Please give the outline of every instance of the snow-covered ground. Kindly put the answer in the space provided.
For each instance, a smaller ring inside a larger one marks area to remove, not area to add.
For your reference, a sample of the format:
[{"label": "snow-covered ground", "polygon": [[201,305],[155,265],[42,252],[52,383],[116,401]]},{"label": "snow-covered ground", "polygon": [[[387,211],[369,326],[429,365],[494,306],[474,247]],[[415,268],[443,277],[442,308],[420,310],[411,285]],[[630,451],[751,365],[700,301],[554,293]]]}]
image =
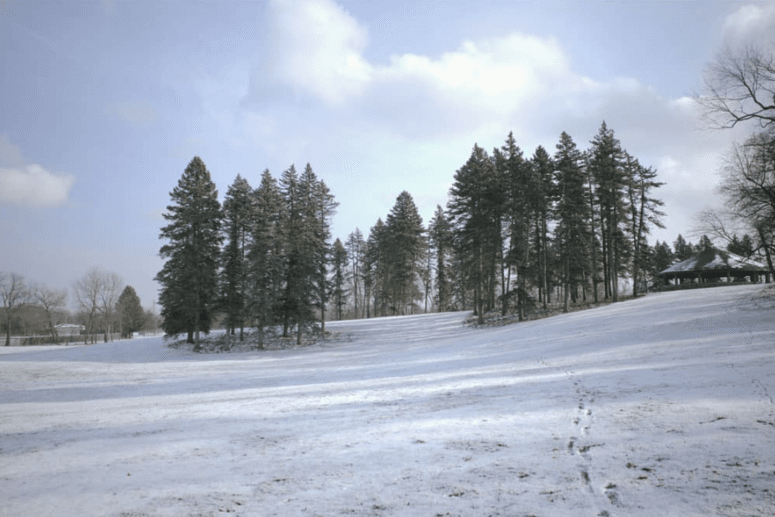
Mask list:
[{"label": "snow-covered ground", "polygon": [[409,515],[607,516],[775,515],[775,291],[760,285],[655,294],[621,304],[505,327],[476,330],[463,326],[464,313],[329,323],[340,339],[302,349],[196,356],[169,349],[160,338],[75,347],[0,348],[0,515],[26,516],[63,515]]}]

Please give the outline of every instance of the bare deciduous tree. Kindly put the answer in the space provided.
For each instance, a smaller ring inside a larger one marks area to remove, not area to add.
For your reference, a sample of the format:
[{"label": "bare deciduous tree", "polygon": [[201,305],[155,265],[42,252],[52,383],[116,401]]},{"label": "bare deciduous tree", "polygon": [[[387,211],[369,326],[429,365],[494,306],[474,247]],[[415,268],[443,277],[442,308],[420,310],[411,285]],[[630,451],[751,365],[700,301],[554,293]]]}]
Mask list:
[{"label": "bare deciduous tree", "polygon": [[718,55],[715,61],[706,69],[704,94],[695,97],[696,102],[702,107],[712,126],[718,128],[732,128],[740,122],[756,121],[764,128],[775,125],[775,45],[766,50],[752,46],[736,51],[728,49]]},{"label": "bare deciduous tree", "polygon": [[68,297],[68,291],[66,288],[62,289],[51,288],[42,284],[32,288],[32,298],[45,312],[50,333],[55,342],[59,341],[55,320],[65,311]]},{"label": "bare deciduous tree", "polygon": [[17,313],[18,309],[27,304],[30,299],[30,292],[24,281],[24,277],[16,273],[10,273],[0,272],[0,296],[3,302],[3,311],[5,316],[6,330],[6,338],[5,347],[10,345],[11,326],[12,317]]},{"label": "bare deciduous tree", "polygon": [[[705,93],[695,99],[704,110],[712,125],[718,128],[731,128],[741,122],[755,121],[762,129],[741,145],[735,145],[729,155],[723,171],[725,176],[719,191],[726,197],[726,205],[732,218],[753,229],[760,241],[759,246],[764,251],[771,273],[775,275],[772,256],[775,251],[775,43],[767,49],[749,46],[739,51],[727,50],[718,56],[713,64],[708,68],[705,78]],[[724,236],[724,221],[712,212],[700,216],[701,223],[711,227],[717,235]]]},{"label": "bare deciduous tree", "polygon": [[89,336],[93,336],[93,329],[95,317],[98,313],[99,305],[99,296],[102,270],[96,268],[92,268],[81,278],[74,283],[73,288],[78,304],[86,317],[86,334],[84,338],[84,343],[86,344]]},{"label": "bare deciduous tree", "polygon": [[101,272],[100,288],[98,294],[100,309],[104,322],[105,338],[106,343],[111,338],[114,316],[117,302],[123,288],[123,281],[117,273],[111,272]]},{"label": "bare deciduous tree", "polygon": [[734,146],[728,157],[724,170],[725,176],[719,190],[726,198],[726,205],[735,218],[745,223],[754,230],[760,241],[760,247],[764,251],[771,273],[775,275],[772,256],[775,251],[775,131],[771,130],[751,137],[743,144]]}]

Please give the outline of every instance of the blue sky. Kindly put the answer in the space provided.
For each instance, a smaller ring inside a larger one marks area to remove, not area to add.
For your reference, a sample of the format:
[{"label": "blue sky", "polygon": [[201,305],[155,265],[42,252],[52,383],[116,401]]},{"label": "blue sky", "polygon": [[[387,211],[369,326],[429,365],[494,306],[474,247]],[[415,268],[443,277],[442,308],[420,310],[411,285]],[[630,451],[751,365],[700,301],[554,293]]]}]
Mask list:
[{"label": "blue sky", "polygon": [[689,97],[702,89],[702,71],[722,47],[761,42],[775,34],[775,6],[771,3],[688,2],[342,1],[114,1],[0,2],[0,271],[20,272],[29,280],[67,288],[93,265],[119,273],[149,308],[158,291],[153,278],[161,267],[159,232],[170,193],[194,154],[204,159],[222,196],[238,173],[257,186],[262,171],[268,168],[276,177],[293,163],[301,169],[308,161],[341,203],[333,223],[334,237],[345,238],[357,226],[366,234],[379,217],[385,217],[402,189],[412,193],[426,224],[438,203],[444,206],[454,173],[467,159],[475,142],[489,150],[502,144],[510,130],[527,156],[540,144],[553,153],[560,133],[566,131],[585,149],[604,119],[629,152],[660,172],[667,228],[651,237],[672,242],[678,234],[689,235],[696,212],[721,203],[714,191],[723,154],[745,131],[708,132]]}]

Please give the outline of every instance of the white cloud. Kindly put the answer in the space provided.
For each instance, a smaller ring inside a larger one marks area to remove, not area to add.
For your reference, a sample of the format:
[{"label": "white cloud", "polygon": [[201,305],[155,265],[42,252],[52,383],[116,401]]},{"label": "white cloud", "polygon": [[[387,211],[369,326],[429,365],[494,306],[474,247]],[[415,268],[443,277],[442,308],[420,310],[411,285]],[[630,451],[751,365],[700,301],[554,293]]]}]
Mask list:
[{"label": "white cloud", "polygon": [[0,168],[0,200],[13,204],[36,207],[54,206],[59,205],[67,201],[69,193],[75,181],[74,177],[69,175],[55,175],[36,164],[21,167],[11,168]]},{"label": "white cloud", "polygon": [[754,5],[744,5],[727,17],[723,26],[722,32],[725,44],[733,48],[753,44],[767,44],[772,45],[775,41],[775,5],[768,5],[756,4]]},{"label": "white cloud", "polygon": [[348,12],[329,0],[315,0],[299,1],[277,0],[271,4],[272,67],[278,79],[302,91],[320,98],[328,103],[337,105],[354,95],[358,95],[370,80],[371,68],[361,54],[367,43],[367,33]]},{"label": "white cloud", "polygon": [[[364,172],[350,176],[342,185],[357,183],[361,198],[381,207],[405,188],[431,208],[446,197],[446,191],[434,195],[428,185],[444,185],[465,159],[474,142],[488,149],[500,145],[512,129],[526,156],[531,156],[537,145],[543,145],[551,154],[561,131],[567,131],[584,150],[604,119],[625,147],[646,166],[654,166],[667,186],[656,194],[665,200],[670,228],[660,235],[688,232],[693,214],[707,205],[719,203],[715,192],[719,157],[736,135],[732,132],[710,134],[703,132],[696,105],[690,98],[667,99],[642,79],[627,77],[600,80],[575,69],[559,39],[518,33],[462,42],[456,49],[434,56],[417,53],[396,54],[383,64],[365,60],[366,30],[352,16],[328,0],[310,0],[303,3],[274,3],[270,13],[273,17],[270,41],[275,57],[271,73],[254,76],[272,79],[260,93],[270,93],[278,104],[261,106],[253,139],[267,147],[264,131],[271,127],[273,146],[293,136],[293,141],[281,146],[284,156],[320,155],[329,170],[347,170],[356,155]],[[766,34],[774,9],[758,7],[740,10],[726,21],[725,34]],[[276,97],[278,91],[305,92],[307,99]],[[290,116],[270,117],[277,106]],[[293,118],[303,114],[303,124]],[[317,124],[326,124],[322,135]],[[341,208],[343,218],[350,208]],[[335,146],[336,157],[329,152]]]}]

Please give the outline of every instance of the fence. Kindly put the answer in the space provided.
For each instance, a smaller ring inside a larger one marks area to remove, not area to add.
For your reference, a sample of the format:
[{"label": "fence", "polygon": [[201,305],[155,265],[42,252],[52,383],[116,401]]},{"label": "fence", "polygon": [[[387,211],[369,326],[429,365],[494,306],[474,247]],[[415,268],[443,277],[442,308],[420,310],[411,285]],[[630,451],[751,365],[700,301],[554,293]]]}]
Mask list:
[{"label": "fence", "polygon": [[[95,334],[90,336],[78,335],[71,335],[59,336],[59,340],[57,343],[52,336],[10,336],[10,346],[24,346],[47,345],[72,345],[83,344],[85,340],[89,343],[100,343],[105,341],[105,334]],[[108,340],[117,340],[121,338],[120,333],[113,333],[108,336]],[[0,343],[5,344],[5,337],[1,337]]]}]

